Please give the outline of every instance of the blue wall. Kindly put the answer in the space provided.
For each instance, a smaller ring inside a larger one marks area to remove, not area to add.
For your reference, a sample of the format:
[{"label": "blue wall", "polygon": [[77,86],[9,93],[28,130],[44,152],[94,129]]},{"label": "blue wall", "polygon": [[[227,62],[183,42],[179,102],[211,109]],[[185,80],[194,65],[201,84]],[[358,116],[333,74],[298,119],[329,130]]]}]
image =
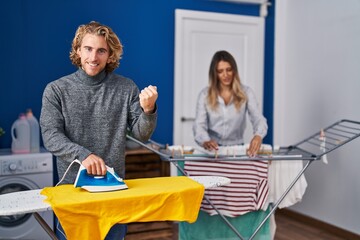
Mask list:
[{"label": "blue wall", "polygon": [[[141,89],[150,84],[158,86],[159,96],[158,103],[159,115],[158,126],[152,138],[159,142],[172,144],[173,127],[174,61],[174,13],[176,8],[258,16],[260,8],[256,5],[224,3],[208,0],[151,0],[101,0],[4,0],[0,4],[0,19],[2,23],[0,42],[2,47],[0,65],[1,70],[0,81],[0,126],[6,131],[6,135],[0,138],[0,148],[9,148],[11,144],[10,128],[12,124],[17,118],[19,114],[28,108],[32,108],[36,117],[40,116],[42,92],[48,82],[55,80],[62,76],[73,72],[77,69],[72,65],[68,57],[72,40],[78,25],[94,20],[110,26],[118,35],[124,46],[124,55],[116,72],[133,79]],[[273,79],[273,63],[274,5],[269,10],[269,15],[266,20],[265,73],[265,80],[264,113],[269,122],[270,130],[266,142],[272,142]]]}]

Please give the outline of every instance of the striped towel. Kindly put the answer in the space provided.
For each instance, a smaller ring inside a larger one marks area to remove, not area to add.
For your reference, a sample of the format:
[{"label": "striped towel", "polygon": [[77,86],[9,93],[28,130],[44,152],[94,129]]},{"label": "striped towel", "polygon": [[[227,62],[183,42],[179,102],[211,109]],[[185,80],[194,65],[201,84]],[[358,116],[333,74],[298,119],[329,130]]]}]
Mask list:
[{"label": "striped towel", "polygon": [[[224,216],[235,217],[253,211],[262,209],[265,204],[269,193],[268,180],[268,161],[250,161],[186,161],[184,165],[184,169],[189,176],[221,176],[231,178],[231,184],[217,188],[207,189],[205,190],[205,194]],[[200,209],[212,215],[218,214],[208,202],[204,198]]]}]

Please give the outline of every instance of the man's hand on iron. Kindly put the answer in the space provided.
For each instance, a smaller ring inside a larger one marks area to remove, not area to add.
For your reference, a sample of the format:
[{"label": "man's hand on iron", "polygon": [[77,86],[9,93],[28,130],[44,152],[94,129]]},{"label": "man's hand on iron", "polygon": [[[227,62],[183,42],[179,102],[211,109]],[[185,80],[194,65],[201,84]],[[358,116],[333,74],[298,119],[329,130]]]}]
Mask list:
[{"label": "man's hand on iron", "polygon": [[103,159],[98,156],[94,154],[90,154],[86,159],[82,161],[83,166],[87,169],[87,173],[90,175],[101,176],[106,175],[106,171],[107,171],[105,163]]}]

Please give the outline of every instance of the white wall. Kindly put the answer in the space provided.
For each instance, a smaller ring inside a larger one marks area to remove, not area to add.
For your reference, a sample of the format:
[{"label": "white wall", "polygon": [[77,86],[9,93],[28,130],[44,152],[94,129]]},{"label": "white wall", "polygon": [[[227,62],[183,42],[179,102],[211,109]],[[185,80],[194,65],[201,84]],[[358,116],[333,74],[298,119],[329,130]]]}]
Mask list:
[{"label": "white wall", "polygon": [[[300,1],[290,0],[276,0],[275,62],[274,144],[285,146],[295,143],[329,125],[341,119],[360,120],[360,0],[304,0]],[[331,153],[328,157],[330,164],[326,165],[319,161],[312,164],[305,174],[308,183],[308,187],[301,203],[292,207],[293,210],[360,235],[360,159],[359,155],[360,139],[356,139]]]}]

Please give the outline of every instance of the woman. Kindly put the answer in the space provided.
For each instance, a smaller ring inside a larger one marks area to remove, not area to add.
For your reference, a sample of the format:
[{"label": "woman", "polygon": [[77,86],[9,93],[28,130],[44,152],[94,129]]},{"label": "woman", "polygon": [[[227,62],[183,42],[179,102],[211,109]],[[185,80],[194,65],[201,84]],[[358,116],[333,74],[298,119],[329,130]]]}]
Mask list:
[{"label": "woman", "polygon": [[[234,146],[244,144],[244,133],[246,126],[246,115],[248,115],[253,127],[253,135],[247,153],[249,157],[254,157],[259,150],[268,128],[266,120],[260,111],[253,90],[241,83],[236,62],[232,55],[225,51],[219,51],[214,54],[211,62],[209,72],[209,85],[200,92],[196,108],[196,118],[193,128],[195,140],[199,145],[209,151],[218,150],[220,146]],[[269,211],[260,211],[263,207],[263,203],[267,196],[267,161],[207,162],[193,162],[187,161],[184,168],[187,173],[194,176],[198,174],[227,176],[231,178],[231,184],[219,189],[207,190],[206,194],[209,199],[215,200],[215,204],[243,237],[250,237]],[[192,224],[184,223],[179,223],[179,240],[219,239],[226,240],[238,239],[237,235],[225,224],[221,218],[208,203],[204,200],[196,222]],[[258,233],[255,239],[271,239],[269,220]]]},{"label": "woman", "polygon": [[225,51],[217,51],[213,57],[210,65],[209,74],[209,86],[202,90],[199,95],[196,110],[196,119],[193,128],[195,140],[198,144],[208,150],[217,150],[219,146],[240,145],[244,143],[243,137],[246,126],[246,114],[248,114],[253,127],[253,131],[254,135],[250,143],[247,153],[250,157],[255,156],[261,147],[262,140],[267,133],[267,125],[266,120],[259,110],[257,101],[253,91],[250,87],[243,85],[240,80],[236,62],[232,55]]}]

